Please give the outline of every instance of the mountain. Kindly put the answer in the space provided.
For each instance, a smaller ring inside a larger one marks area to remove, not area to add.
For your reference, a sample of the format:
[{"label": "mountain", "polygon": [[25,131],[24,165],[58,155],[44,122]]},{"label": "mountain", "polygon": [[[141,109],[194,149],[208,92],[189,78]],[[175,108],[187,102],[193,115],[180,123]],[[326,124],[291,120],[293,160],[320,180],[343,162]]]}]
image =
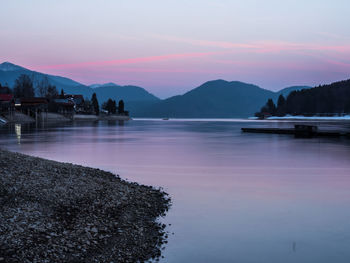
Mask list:
[{"label": "mountain", "polygon": [[160,117],[183,118],[214,118],[247,117],[252,116],[266,103],[267,99],[272,98],[275,102],[281,93],[286,97],[290,92],[310,88],[306,86],[295,86],[286,88],[276,92],[266,90],[254,85],[236,81],[215,80],[209,81],[198,87],[184,94],[161,100],[141,87],[133,86],[120,86],[114,83],[96,84],[87,86],[73,80],[59,76],[55,76],[33,71],[7,62],[0,64],[0,83],[4,85],[7,83],[11,88],[20,74],[28,74],[34,80],[34,84],[47,76],[49,82],[57,87],[59,92],[62,88],[66,93],[75,94],[81,94],[85,97],[90,98],[95,91],[100,105],[110,98],[116,100],[123,99],[126,103],[126,109],[130,111],[132,116],[137,117]]},{"label": "mountain", "polygon": [[140,104],[136,107],[130,105],[133,110],[132,115],[136,117],[158,117],[187,118],[224,118],[247,117],[253,116],[266,102],[270,98],[276,101],[281,93],[286,97],[292,91],[310,88],[306,86],[295,86],[286,88],[276,92],[266,90],[254,85],[236,81],[215,80],[207,82],[200,86],[182,95],[175,96],[164,100],[153,103],[148,103]]},{"label": "mountain", "polygon": [[55,85],[59,93],[62,88],[66,94],[80,94],[87,98],[91,98],[92,94],[95,92],[100,103],[101,104],[110,98],[118,101],[122,98],[125,102],[134,101],[137,105],[136,101],[144,102],[145,101],[158,101],[159,99],[142,88],[134,86],[120,86],[114,83],[96,84],[89,86],[84,85],[68,78],[46,74],[30,70],[5,61],[4,63],[0,64],[0,83],[3,85],[7,85],[12,88],[13,88],[16,79],[22,74],[27,74],[33,79],[34,86],[46,77],[51,85]]},{"label": "mountain", "polygon": [[27,70],[24,68],[19,66],[8,62],[3,62],[5,63],[0,64],[0,71],[6,71],[4,72],[8,71],[10,72],[12,71],[23,70]]},{"label": "mountain", "polygon": [[159,98],[148,92],[144,89],[140,87],[128,85],[126,86],[121,86],[114,83],[107,83],[103,84],[95,84],[88,86],[92,89],[91,92],[95,92],[100,103],[107,101],[110,98],[117,100],[123,99],[126,103],[134,102],[131,104],[135,105],[142,104],[142,102],[155,102],[160,100]]},{"label": "mountain", "polygon": [[207,82],[200,86],[182,95],[172,97],[149,106],[143,107],[133,113],[133,116],[146,117],[167,117],[190,118],[216,118],[239,117],[246,117],[251,116],[258,110],[257,105],[262,105],[269,98],[275,96],[274,92],[260,88],[254,85],[236,81],[229,82],[224,80],[216,80]]},{"label": "mountain", "polygon": [[302,115],[329,114],[350,114],[350,79],[348,80],[341,81],[326,85],[324,85],[309,89],[305,89],[297,91],[293,91],[287,99],[286,104],[286,114]]},{"label": "mountain", "polygon": [[106,101],[110,98],[118,100],[123,99],[125,103],[126,102],[136,102],[148,101],[153,102],[160,101],[160,99],[152,94],[148,92],[144,89],[140,87],[135,86],[131,86],[127,85],[129,86],[103,86],[95,88],[92,91],[96,93],[98,99],[101,103]]},{"label": "mountain", "polygon": [[281,90],[277,92],[277,98],[281,93],[286,99],[288,95],[293,91],[298,91],[304,89],[309,89],[313,87],[307,86],[290,86],[292,87],[288,87]]},{"label": "mountain", "polygon": [[111,83],[97,84],[93,84],[88,86],[91,88],[105,87],[108,86],[120,86],[114,83],[110,82]]},{"label": "mountain", "polygon": [[62,89],[67,90],[67,94],[68,92],[76,90],[73,88],[79,87],[78,91],[85,91],[87,87],[77,82],[65,77],[50,75],[30,70],[16,65],[8,62],[3,62],[5,63],[0,64],[0,83],[3,85],[7,85],[12,88],[14,85],[16,79],[22,74],[26,74],[30,76],[33,80],[34,86],[45,78],[47,78],[51,85],[55,85],[59,91]]}]

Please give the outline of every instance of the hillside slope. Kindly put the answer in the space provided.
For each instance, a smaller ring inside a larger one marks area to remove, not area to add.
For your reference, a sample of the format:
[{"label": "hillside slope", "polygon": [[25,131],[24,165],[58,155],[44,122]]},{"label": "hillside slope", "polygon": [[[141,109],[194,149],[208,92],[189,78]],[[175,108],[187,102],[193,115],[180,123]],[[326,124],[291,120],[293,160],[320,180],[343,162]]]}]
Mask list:
[{"label": "hillside slope", "polygon": [[32,78],[35,89],[37,84],[45,78],[47,78],[51,85],[55,85],[59,93],[62,88],[66,94],[80,94],[89,99],[95,91],[100,104],[106,101],[110,98],[118,101],[122,99],[126,102],[131,101],[158,101],[159,99],[142,88],[134,86],[121,86],[111,83],[87,86],[68,78],[46,74],[30,70],[8,62],[0,63],[0,84],[13,87],[16,79],[22,74],[26,74]]},{"label": "hillside slope", "polygon": [[134,112],[133,113],[134,116],[143,117],[166,117],[189,118],[216,118],[239,117],[247,117],[252,115],[257,109],[257,105],[261,105],[269,98],[275,96],[274,92],[262,89],[254,85],[236,81],[229,82],[222,80],[216,80],[207,82],[197,88],[190,91],[182,95],[175,96],[146,107],[141,107]]}]

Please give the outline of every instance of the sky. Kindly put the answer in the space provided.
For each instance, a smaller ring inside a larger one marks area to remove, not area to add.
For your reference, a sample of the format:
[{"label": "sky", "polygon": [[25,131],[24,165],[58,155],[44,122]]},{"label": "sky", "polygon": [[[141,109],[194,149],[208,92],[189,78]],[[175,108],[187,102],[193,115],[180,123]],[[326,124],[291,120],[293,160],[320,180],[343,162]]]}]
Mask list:
[{"label": "sky", "polygon": [[255,84],[266,89],[277,90],[294,85],[309,85],[313,86],[350,78],[350,0],[344,0],[219,0],[82,0],[1,0],[0,11],[0,63],[7,61],[34,70],[50,74],[65,76],[85,84],[113,82],[122,85],[138,85],[162,98],[183,93],[213,79],[237,80]]}]

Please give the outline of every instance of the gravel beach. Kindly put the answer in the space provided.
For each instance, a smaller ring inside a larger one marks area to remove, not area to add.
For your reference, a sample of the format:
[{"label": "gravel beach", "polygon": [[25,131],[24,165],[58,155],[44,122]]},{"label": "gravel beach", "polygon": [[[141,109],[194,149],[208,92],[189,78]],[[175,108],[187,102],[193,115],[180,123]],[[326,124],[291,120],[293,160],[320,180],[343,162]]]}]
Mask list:
[{"label": "gravel beach", "polygon": [[160,256],[162,246],[166,241],[167,235],[164,224],[157,222],[158,216],[164,216],[170,205],[170,199],[167,194],[160,190],[150,187],[124,181],[114,174],[97,169],[89,168],[71,164],[57,162],[6,151],[0,149],[0,262],[143,262]]}]

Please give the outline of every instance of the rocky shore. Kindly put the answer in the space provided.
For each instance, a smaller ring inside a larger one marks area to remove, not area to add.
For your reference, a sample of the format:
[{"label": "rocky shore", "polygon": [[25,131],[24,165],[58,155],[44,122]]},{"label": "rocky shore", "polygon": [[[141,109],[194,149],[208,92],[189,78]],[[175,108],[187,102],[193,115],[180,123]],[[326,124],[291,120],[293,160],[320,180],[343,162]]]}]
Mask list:
[{"label": "rocky shore", "polygon": [[16,112],[12,114],[6,114],[0,117],[0,124],[10,123],[14,123],[21,124],[38,122],[51,123],[61,123],[75,121],[88,121],[92,122],[97,121],[127,121],[132,119],[127,115],[122,115],[114,114],[110,115],[106,114],[101,114],[98,116],[90,114],[91,115],[85,114],[74,114],[73,116],[69,117],[56,113],[50,113],[52,112],[38,114],[38,120],[25,114]]},{"label": "rocky shore", "polygon": [[151,187],[128,182],[111,173],[100,170],[64,163],[57,162],[6,151],[0,149],[0,262],[131,262],[143,262],[153,258],[160,258],[162,245],[166,242],[167,235],[164,224],[158,223],[157,218],[164,215],[170,206],[170,198],[162,191]]}]

